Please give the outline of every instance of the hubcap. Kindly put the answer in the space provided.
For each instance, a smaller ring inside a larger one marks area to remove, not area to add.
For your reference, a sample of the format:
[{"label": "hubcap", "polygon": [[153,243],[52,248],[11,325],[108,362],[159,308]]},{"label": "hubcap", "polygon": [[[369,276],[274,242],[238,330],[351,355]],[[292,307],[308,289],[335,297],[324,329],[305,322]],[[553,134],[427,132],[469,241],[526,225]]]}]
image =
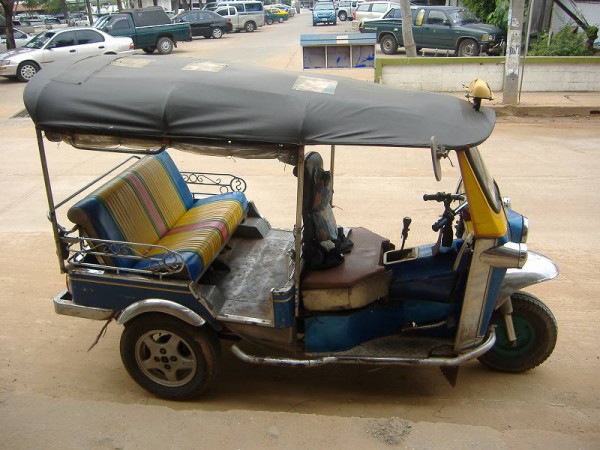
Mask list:
[{"label": "hubcap", "polygon": [[30,80],[37,72],[37,71],[33,66],[29,65],[26,65],[22,67],[20,72],[22,77],[27,80]]},{"label": "hubcap", "polygon": [[473,56],[475,53],[475,46],[476,44],[472,42],[468,42],[463,48],[463,54],[466,56]]},{"label": "hubcap", "polygon": [[168,52],[170,48],[170,46],[168,42],[164,41],[161,46],[161,47],[164,52]]},{"label": "hubcap", "polygon": [[191,347],[179,336],[171,332],[163,330],[153,330],[142,335],[137,341],[135,347],[135,355],[136,363],[146,377],[159,384],[168,387],[177,387],[185,385],[195,376],[197,368],[196,359]]}]

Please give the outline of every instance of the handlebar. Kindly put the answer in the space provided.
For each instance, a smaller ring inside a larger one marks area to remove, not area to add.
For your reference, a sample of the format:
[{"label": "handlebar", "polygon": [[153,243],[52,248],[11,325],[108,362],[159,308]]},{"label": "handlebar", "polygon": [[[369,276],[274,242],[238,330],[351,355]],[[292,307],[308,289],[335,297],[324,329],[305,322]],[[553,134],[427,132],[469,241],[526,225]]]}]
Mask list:
[{"label": "handlebar", "polygon": [[[445,226],[452,222],[455,216],[466,207],[467,207],[468,203],[464,202],[455,209],[454,210],[450,209],[446,210],[443,214],[441,218],[435,222],[432,226],[433,231],[437,232]],[[464,200],[464,196],[460,196],[463,198]],[[456,194],[451,194],[454,195]]]},{"label": "handlebar", "polygon": [[423,201],[435,201],[439,202],[459,200],[460,201],[465,201],[465,196],[461,194],[452,194],[443,192],[439,192],[435,194],[427,194],[423,195]]}]

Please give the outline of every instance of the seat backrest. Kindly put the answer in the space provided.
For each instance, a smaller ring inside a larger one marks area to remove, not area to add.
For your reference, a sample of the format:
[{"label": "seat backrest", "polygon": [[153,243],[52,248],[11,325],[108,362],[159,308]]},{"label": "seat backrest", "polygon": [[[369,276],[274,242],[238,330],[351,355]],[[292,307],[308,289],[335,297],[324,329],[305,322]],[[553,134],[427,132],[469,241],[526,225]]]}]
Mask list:
[{"label": "seat backrest", "polygon": [[[193,204],[193,196],[171,158],[165,151],[158,155],[146,156],[70,208],[67,215],[70,220],[80,227],[82,235],[86,237],[131,242],[154,244],[162,237]],[[116,265],[123,267],[131,267],[135,261],[124,258],[114,258]]]}]

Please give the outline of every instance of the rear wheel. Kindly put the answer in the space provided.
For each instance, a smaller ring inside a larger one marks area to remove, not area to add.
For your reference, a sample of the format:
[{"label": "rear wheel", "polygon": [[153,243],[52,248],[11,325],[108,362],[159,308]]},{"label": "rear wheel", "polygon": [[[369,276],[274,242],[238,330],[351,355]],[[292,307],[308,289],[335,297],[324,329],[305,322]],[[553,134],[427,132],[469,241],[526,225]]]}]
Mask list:
[{"label": "rear wheel", "polygon": [[223,34],[223,30],[220,28],[214,28],[211,33],[211,37],[215,39],[219,39],[222,38]]},{"label": "rear wheel", "polygon": [[474,56],[478,56],[480,52],[479,45],[475,40],[471,39],[465,39],[460,42],[458,49],[458,56],[463,56],[467,57]]},{"label": "rear wheel", "polygon": [[522,372],[532,369],[541,364],[548,358],[553,351],[557,340],[557,323],[552,313],[546,305],[533,295],[523,292],[518,292],[511,295],[513,310],[512,316],[517,340],[514,346],[508,341],[504,317],[496,312],[492,317],[492,324],[496,324],[496,332],[497,338],[494,347],[482,356],[478,358],[481,363],[493,369],[506,372]]},{"label": "rear wheel", "polygon": [[157,47],[159,54],[164,55],[172,53],[174,46],[173,42],[170,38],[166,37],[163,37],[159,39],[157,43]]},{"label": "rear wheel", "polygon": [[247,32],[251,32],[255,31],[256,27],[256,25],[254,22],[250,21],[245,24],[244,29]]},{"label": "rear wheel", "polygon": [[162,314],[145,314],[126,324],[121,338],[120,349],[122,360],[129,374],[141,387],[162,398],[177,400],[185,400],[199,396],[214,380],[218,369],[220,353],[220,344],[214,332],[207,328],[195,328],[173,317]]},{"label": "rear wheel", "polygon": [[267,26],[268,25],[272,25],[273,24],[273,20],[270,18],[269,17],[266,21]]},{"label": "rear wheel", "polygon": [[387,55],[392,55],[396,53],[398,49],[398,44],[395,38],[391,35],[386,35],[381,39],[380,46],[382,52]]},{"label": "rear wheel", "polygon": [[17,72],[17,78],[22,82],[27,82],[32,79],[35,74],[40,70],[40,66],[36,63],[32,61],[24,61],[18,65]]},{"label": "rear wheel", "polygon": [[142,50],[147,54],[153,54],[156,49],[156,47],[144,47]]}]

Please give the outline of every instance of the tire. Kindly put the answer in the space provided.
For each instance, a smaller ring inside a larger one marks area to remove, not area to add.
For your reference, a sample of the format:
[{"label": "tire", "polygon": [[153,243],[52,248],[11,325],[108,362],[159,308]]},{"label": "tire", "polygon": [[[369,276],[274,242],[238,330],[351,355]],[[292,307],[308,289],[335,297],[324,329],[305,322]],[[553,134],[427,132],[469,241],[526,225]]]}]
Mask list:
[{"label": "tire", "polygon": [[387,55],[391,55],[396,54],[398,48],[398,44],[394,36],[388,34],[383,37],[380,42],[380,47],[382,52]]},{"label": "tire", "polygon": [[317,26],[317,22],[314,22],[313,20],[313,26]]},{"label": "tire", "polygon": [[31,80],[40,69],[40,66],[36,63],[32,61],[24,61],[18,65],[17,70],[17,77],[19,81],[23,82],[27,82]]},{"label": "tire", "polygon": [[223,37],[223,30],[220,28],[214,28],[211,32],[211,37],[214,39],[219,39]]},{"label": "tire", "polygon": [[341,11],[338,15],[339,20],[342,21],[346,21],[348,17],[346,12],[345,11]]},{"label": "tire", "polygon": [[174,46],[173,42],[170,38],[166,37],[161,37],[157,42],[157,49],[159,54],[164,55],[171,54],[173,50]]},{"label": "tire", "polygon": [[503,316],[495,312],[492,317],[492,324],[496,324],[496,342],[492,349],[478,358],[481,363],[492,369],[505,372],[519,373],[533,369],[544,362],[552,353],[556,344],[558,330],[556,320],[550,310],[541,300],[530,294],[523,292],[518,292],[511,295],[513,310],[512,316],[517,337],[516,346],[511,346],[506,335],[506,329]]},{"label": "tire", "polygon": [[458,49],[458,56],[463,56],[467,57],[478,56],[480,53],[480,49],[478,44],[475,40],[471,39],[465,39],[460,42]]},{"label": "tire", "polygon": [[268,25],[272,25],[273,24],[273,20],[269,18],[269,19],[266,20],[266,24]]},{"label": "tire", "polygon": [[126,324],[120,340],[120,351],[123,364],[130,375],[142,388],[162,398],[174,400],[185,400],[197,397],[213,382],[218,371],[220,358],[220,344],[214,332],[206,326],[202,328],[195,328],[171,316],[163,314],[145,314]]},{"label": "tire", "polygon": [[156,49],[156,47],[144,47],[142,50],[147,54],[153,54]]},{"label": "tire", "polygon": [[284,19],[280,17],[278,20],[279,23],[283,23],[284,21]]},{"label": "tire", "polygon": [[256,28],[256,24],[252,21],[248,21],[244,26],[244,30],[247,32],[254,32]]}]

